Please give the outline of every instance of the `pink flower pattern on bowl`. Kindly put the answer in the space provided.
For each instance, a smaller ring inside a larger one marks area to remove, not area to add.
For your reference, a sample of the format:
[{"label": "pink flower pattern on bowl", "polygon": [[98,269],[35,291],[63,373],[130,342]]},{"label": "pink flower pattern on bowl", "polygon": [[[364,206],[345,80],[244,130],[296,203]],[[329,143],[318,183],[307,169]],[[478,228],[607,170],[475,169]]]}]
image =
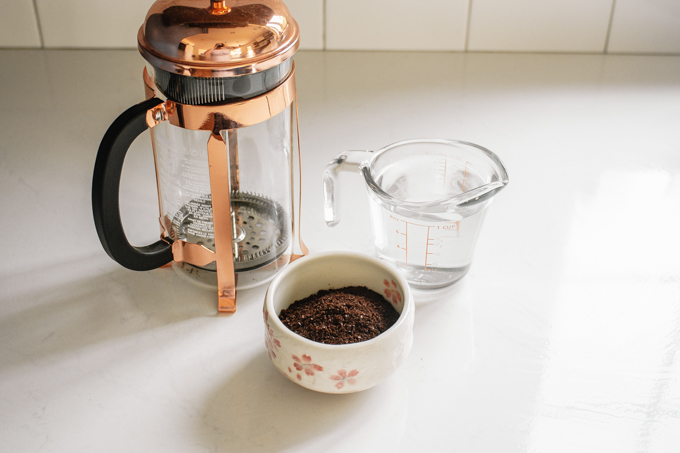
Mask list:
[{"label": "pink flower pattern on bowl", "polygon": [[384,293],[387,299],[391,301],[394,304],[400,303],[402,300],[401,294],[397,288],[397,283],[393,280],[391,282],[386,279],[383,282],[385,286]]},{"label": "pink flower pattern on bowl", "polygon": [[[312,357],[304,354],[303,354],[301,358],[295,355],[291,355],[295,363],[293,363],[294,368],[298,371],[303,371],[308,376],[314,376],[316,371],[320,372],[324,370],[322,366],[312,363]],[[298,372],[296,378],[301,381],[302,375]]]},{"label": "pink flower pattern on bowl", "polygon": [[263,316],[266,323],[265,342],[269,357],[272,359],[276,358],[276,350],[282,346],[279,340],[275,338],[273,330],[268,322],[268,310],[263,310]]},{"label": "pink flower pattern on bowl", "polygon": [[343,369],[337,371],[337,375],[330,376],[330,379],[338,381],[334,386],[338,389],[342,389],[346,383],[350,385],[354,385],[357,380],[353,378],[360,373],[355,369],[348,372]]}]

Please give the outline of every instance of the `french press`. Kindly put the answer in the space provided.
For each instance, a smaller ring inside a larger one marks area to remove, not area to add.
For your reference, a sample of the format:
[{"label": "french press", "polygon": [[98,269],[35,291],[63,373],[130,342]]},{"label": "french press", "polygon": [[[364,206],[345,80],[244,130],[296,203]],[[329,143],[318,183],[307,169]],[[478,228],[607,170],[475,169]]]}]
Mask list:
[{"label": "french press", "polygon": [[[294,217],[294,156],[299,154],[295,77],[292,57],[299,45],[299,27],[284,4],[277,0],[237,0],[221,1],[199,0],[158,0],[151,7],[138,33],[138,49],[147,63],[143,73],[147,101],[129,108],[112,123],[101,142],[95,164],[92,192],[93,214],[98,235],[105,251],[122,266],[134,270],[150,270],[169,264],[182,276],[199,285],[218,289],[218,311],[233,312],[236,307],[236,290],[256,286],[269,280],[283,267],[299,255],[293,255]],[[129,145],[148,127],[151,136],[159,200],[161,239],[149,246],[137,247],[127,241],[120,217],[119,190],[122,167]],[[300,240],[300,248],[305,255],[308,251]]]}]

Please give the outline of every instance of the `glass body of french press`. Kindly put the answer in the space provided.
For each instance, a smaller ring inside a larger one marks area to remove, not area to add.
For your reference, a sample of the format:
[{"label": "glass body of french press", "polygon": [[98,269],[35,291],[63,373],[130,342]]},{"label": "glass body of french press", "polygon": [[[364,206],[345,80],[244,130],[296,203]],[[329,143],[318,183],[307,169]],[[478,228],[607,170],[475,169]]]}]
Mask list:
[{"label": "glass body of french press", "polygon": [[[292,57],[299,44],[299,29],[284,4],[275,0],[241,0],[219,1],[195,0],[159,0],[152,5],[138,34],[139,51],[147,62],[143,75],[147,100],[127,110],[114,121],[102,140],[95,165],[92,194],[94,218],[100,240],[107,253],[124,267],[135,270],[155,269],[170,262],[180,275],[199,285],[218,289],[218,311],[233,312],[236,306],[236,291],[267,282],[284,266],[297,256],[292,253],[295,233],[293,163],[295,157],[299,158],[295,77]],[[151,132],[159,199],[161,240],[146,247],[132,246],[126,238],[120,217],[119,200],[120,176],[125,155],[133,140],[149,127]],[[300,240],[303,253],[307,250]]]}]

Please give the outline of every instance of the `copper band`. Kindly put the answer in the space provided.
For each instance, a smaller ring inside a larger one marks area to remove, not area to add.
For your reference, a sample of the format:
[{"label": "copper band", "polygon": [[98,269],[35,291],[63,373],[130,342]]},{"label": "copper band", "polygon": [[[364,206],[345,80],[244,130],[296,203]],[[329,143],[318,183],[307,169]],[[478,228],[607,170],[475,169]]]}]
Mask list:
[{"label": "copper band", "polygon": [[[291,152],[290,161],[291,195],[291,207],[292,211],[291,216],[293,220],[292,226],[293,244],[290,257],[290,263],[309,254],[308,249],[302,240],[301,227],[302,195],[302,164],[299,131],[299,127],[297,101],[297,96],[294,106],[291,104],[291,115],[295,120],[296,129],[293,131],[293,125],[291,120],[291,141],[295,134],[297,139],[298,161],[298,196],[299,194],[297,218],[295,211],[295,192],[294,183],[295,179],[294,174],[294,157]],[[295,239],[296,237],[302,254],[295,254]]]},{"label": "copper band", "polygon": [[238,133],[236,129],[227,131],[227,141],[229,157],[231,191],[240,191],[240,176],[239,165],[238,142]]},{"label": "copper band", "polygon": [[294,72],[294,66],[290,75],[283,83],[273,90],[260,96],[236,103],[206,106],[181,104],[170,101],[165,102],[168,119],[171,124],[182,128],[194,130],[208,130],[217,135],[223,130],[233,129],[250,126],[266,121],[284,111],[294,101],[296,90]]},{"label": "copper band", "polygon": [[[166,238],[169,236],[163,216],[163,211],[162,194],[160,184],[160,173],[159,175],[160,168],[158,161],[156,146],[155,130],[151,126],[150,129],[151,140],[154,163],[157,190],[159,206],[159,222],[161,226],[161,239],[169,243],[170,243]],[[143,70],[143,79],[145,87],[145,94],[147,100],[155,97],[154,83],[149,75],[146,66]],[[148,125],[150,114],[148,110],[146,116],[147,125]]]},{"label": "copper band", "polygon": [[299,193],[298,218],[298,242],[303,255],[299,256],[294,254],[291,261],[293,261],[309,254],[309,251],[302,239],[301,226],[302,198],[302,164],[300,140],[297,96],[295,95],[295,116],[298,154],[299,186],[298,195]]},{"label": "copper band", "polygon": [[145,91],[146,99],[149,99],[155,96],[155,85],[150,76],[148,73],[146,66],[143,70],[143,79],[145,87]]},{"label": "copper band", "polygon": [[206,266],[212,262],[215,261],[216,257],[215,253],[201,245],[191,243],[180,240],[176,240],[172,244],[173,259],[178,262],[185,262],[197,266],[202,267]]},{"label": "copper band", "polygon": [[236,308],[236,278],[234,270],[233,238],[231,212],[229,166],[228,155],[225,143],[220,134],[211,134],[207,144],[209,164],[209,171],[211,191],[214,235],[218,288],[218,311],[223,312],[234,312]]}]

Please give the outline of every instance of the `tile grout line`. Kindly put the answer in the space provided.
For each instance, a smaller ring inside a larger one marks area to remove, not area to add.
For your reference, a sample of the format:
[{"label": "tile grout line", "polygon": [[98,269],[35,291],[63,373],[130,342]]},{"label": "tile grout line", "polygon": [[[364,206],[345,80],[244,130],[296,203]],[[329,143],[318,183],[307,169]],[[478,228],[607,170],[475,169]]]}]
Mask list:
[{"label": "tile grout line", "polygon": [[34,11],[39,38],[40,44],[40,48],[45,48],[44,41],[41,24],[38,12],[37,4],[37,0],[32,0],[32,3]]},{"label": "tile grout line", "polygon": [[[597,55],[603,55],[602,51],[528,51],[524,50],[514,51],[505,50],[501,51],[495,50],[476,50],[467,52],[461,51],[438,50],[425,52],[432,54],[462,54],[466,53],[477,54],[522,55],[590,56]],[[68,47],[62,46],[46,48],[37,48],[10,46],[0,46],[0,51],[76,51],[131,51],[138,50],[134,47]],[[616,57],[680,57],[680,52],[621,52],[608,53],[605,55]],[[326,52],[334,53],[413,53],[413,50],[361,50],[333,49]],[[318,51],[318,49],[300,49],[301,52],[314,51]]]},{"label": "tile grout line", "polygon": [[327,15],[327,0],[323,0],[322,5],[322,13],[323,17],[322,18],[322,50],[326,50],[327,49],[326,44],[326,37]]},{"label": "tile grout line", "polygon": [[472,9],[472,0],[469,0],[468,5],[467,19],[466,28],[466,32],[464,48],[464,52],[468,52],[469,41],[470,35],[470,28]]},{"label": "tile grout line", "polygon": [[612,0],[612,5],[607,31],[604,47],[603,52],[604,54],[608,54],[608,49],[611,32],[613,21],[615,11],[616,1],[617,0]]}]

